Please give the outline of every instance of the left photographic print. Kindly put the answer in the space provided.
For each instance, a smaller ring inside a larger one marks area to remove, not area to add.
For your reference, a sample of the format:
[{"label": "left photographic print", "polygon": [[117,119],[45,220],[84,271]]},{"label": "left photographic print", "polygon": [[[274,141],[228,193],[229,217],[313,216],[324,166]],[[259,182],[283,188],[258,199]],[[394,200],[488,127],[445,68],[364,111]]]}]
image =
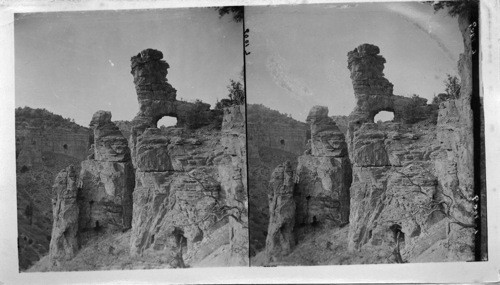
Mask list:
[{"label": "left photographic print", "polygon": [[15,14],[14,29],[15,69],[15,125],[19,272],[108,270],[229,266],[248,266],[248,231],[243,40],[243,7],[173,9],[24,13]]}]

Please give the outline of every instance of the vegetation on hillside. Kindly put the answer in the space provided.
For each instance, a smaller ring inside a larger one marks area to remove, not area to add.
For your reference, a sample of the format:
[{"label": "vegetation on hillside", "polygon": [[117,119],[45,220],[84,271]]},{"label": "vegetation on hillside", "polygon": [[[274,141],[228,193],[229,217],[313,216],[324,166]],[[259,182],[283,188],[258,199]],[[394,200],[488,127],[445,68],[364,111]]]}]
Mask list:
[{"label": "vegetation on hillside", "polygon": [[267,124],[270,122],[281,124],[280,123],[286,124],[292,127],[305,124],[294,119],[288,114],[284,114],[278,111],[269,108],[261,104],[247,104],[247,123],[260,123]]},{"label": "vegetation on hillside", "polygon": [[75,123],[73,119],[68,118],[64,118],[45,109],[35,109],[28,107],[20,107],[15,109],[15,117],[16,129],[21,128],[33,128],[48,129],[55,128],[68,130],[76,132],[85,128]]}]

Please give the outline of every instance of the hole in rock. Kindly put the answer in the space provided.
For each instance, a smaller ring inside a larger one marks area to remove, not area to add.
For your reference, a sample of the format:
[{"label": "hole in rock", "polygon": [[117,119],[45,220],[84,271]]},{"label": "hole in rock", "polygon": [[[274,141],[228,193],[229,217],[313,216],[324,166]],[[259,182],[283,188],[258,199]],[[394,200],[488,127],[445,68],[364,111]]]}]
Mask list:
[{"label": "hole in rock", "polygon": [[151,244],[153,244],[155,239],[155,235],[151,235]]},{"label": "hole in rock", "polygon": [[319,225],[319,223],[316,216],[313,216],[313,221],[311,225],[314,227]]},{"label": "hole in rock", "polygon": [[173,117],[166,116],[162,118],[157,122],[157,126],[158,128],[175,127],[177,124],[177,118]]},{"label": "hole in rock", "polygon": [[64,144],[63,147],[66,151],[68,149],[68,145],[66,144]]},{"label": "hole in rock", "polygon": [[309,196],[306,197],[306,200],[310,200],[311,198],[310,194]]},{"label": "hole in rock", "polygon": [[399,243],[403,243],[405,240],[404,234],[401,229],[402,229],[400,225],[396,224],[392,225],[390,228],[391,232],[392,230],[394,242],[398,242],[399,240]]},{"label": "hole in rock", "polygon": [[184,235],[184,231],[182,229],[176,228],[175,229],[173,233],[173,234],[176,240],[176,243],[182,247],[182,248],[187,247],[187,239]]},{"label": "hole in rock", "polygon": [[23,165],[20,170],[21,173],[24,173],[28,171],[30,169],[25,165]]},{"label": "hole in rock", "polygon": [[102,228],[99,223],[99,221],[96,221],[95,224],[94,230],[96,231],[100,231],[101,227]]},{"label": "hole in rock", "polygon": [[285,140],[283,139],[281,139],[280,142],[281,145],[285,145]]},{"label": "hole in rock", "polygon": [[380,112],[376,114],[374,118],[374,122],[379,123],[392,121],[394,118],[394,113],[392,112],[384,111],[380,111]]}]

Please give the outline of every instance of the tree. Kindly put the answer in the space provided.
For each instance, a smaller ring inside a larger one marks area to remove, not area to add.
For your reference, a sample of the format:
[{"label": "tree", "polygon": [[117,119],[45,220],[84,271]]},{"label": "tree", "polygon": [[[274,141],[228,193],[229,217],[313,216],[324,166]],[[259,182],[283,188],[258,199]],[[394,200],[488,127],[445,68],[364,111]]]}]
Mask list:
[{"label": "tree", "polygon": [[242,6],[224,6],[222,7],[218,7],[214,8],[218,11],[219,15],[219,19],[220,18],[227,14],[232,14],[233,18],[234,21],[238,23],[243,21],[244,17],[244,7]]},{"label": "tree", "polygon": [[448,8],[448,13],[451,17],[455,17],[460,15],[462,14],[463,15],[469,13],[477,8],[479,1],[480,0],[460,0],[458,1],[442,1],[426,2],[433,6],[435,12],[445,8]]},{"label": "tree", "polygon": [[452,76],[449,74],[447,74],[447,79],[444,81],[445,85],[445,92],[450,96],[456,99],[457,98],[459,97],[460,93],[461,86],[460,85],[459,80],[457,76]]},{"label": "tree", "polygon": [[439,104],[442,102],[450,100],[459,98],[461,86],[460,85],[459,80],[457,76],[452,76],[449,74],[447,74],[447,79],[443,81],[445,85],[445,92],[447,93],[441,93],[436,96],[434,96],[432,103],[433,104]]},{"label": "tree", "polygon": [[221,109],[235,105],[240,105],[245,104],[246,99],[245,92],[243,86],[243,85],[240,81],[236,81],[231,79],[230,83],[227,87],[227,88],[229,92],[228,97],[229,99],[226,98],[221,100],[216,103],[215,109]]}]

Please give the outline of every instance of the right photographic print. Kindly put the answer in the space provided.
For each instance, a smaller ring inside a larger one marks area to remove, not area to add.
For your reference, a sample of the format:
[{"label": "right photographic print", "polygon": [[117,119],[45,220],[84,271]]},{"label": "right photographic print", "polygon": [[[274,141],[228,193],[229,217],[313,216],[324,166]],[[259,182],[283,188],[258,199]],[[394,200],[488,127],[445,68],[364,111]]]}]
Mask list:
[{"label": "right photographic print", "polygon": [[251,266],[279,266],[487,261],[487,247],[484,136],[478,65],[478,1],[436,2],[359,3],[269,6],[245,6],[246,53],[247,130],[250,256]]}]

